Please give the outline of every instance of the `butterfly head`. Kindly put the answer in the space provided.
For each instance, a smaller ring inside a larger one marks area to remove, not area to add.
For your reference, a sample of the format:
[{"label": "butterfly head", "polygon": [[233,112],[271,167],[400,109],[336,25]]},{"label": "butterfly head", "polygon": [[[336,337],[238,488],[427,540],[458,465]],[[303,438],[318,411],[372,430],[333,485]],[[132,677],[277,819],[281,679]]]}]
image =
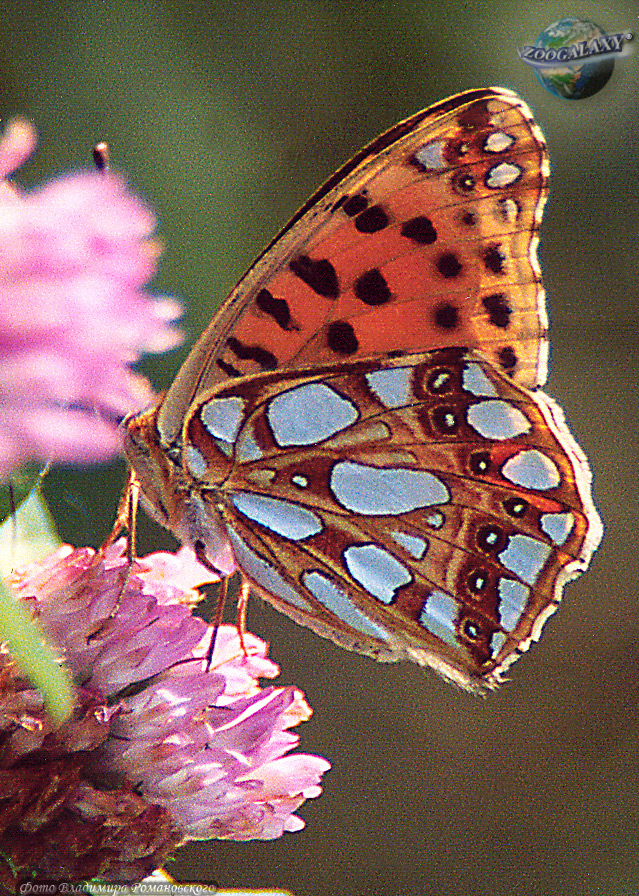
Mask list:
[{"label": "butterfly head", "polygon": [[225,574],[233,572],[234,566],[228,542],[219,523],[215,505],[215,487],[208,492],[193,488],[192,476],[184,471],[181,447],[163,444],[158,426],[158,407],[126,419],[124,423],[124,451],[140,487],[143,505],[151,517],[168,529],[183,543],[205,552],[202,556],[209,566]]}]

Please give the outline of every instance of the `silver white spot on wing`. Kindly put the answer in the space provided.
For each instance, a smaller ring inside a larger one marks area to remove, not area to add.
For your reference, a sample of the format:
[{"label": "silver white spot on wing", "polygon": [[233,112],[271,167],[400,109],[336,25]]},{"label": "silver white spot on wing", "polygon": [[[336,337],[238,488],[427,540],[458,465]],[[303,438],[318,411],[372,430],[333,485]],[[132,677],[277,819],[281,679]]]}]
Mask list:
[{"label": "silver white spot on wing", "polygon": [[495,153],[504,152],[514,144],[515,140],[513,136],[503,131],[497,131],[488,135],[484,143],[484,150],[487,152],[491,152]]},{"label": "silver white spot on wing", "polygon": [[519,203],[514,199],[510,197],[506,197],[499,200],[496,207],[498,220],[503,220],[510,224],[515,224],[519,217],[521,209]]},{"label": "silver white spot on wing", "polygon": [[322,520],[313,512],[296,504],[287,501],[249,492],[237,492],[231,495],[231,500],[236,509],[247,518],[288,539],[298,541],[319,534],[323,528]]},{"label": "silver white spot on wing", "polygon": [[345,623],[366,636],[385,641],[389,638],[389,632],[366,617],[352,602],[346,593],[336,586],[334,582],[320,571],[302,573],[302,582],[319,602],[331,612]]},{"label": "silver white spot on wing", "polygon": [[501,469],[502,475],[514,484],[535,490],[547,490],[557,487],[561,480],[559,470],[553,461],[539,450],[535,449],[526,449],[513,456],[503,464]]},{"label": "silver white spot on wing", "polygon": [[425,522],[435,530],[441,529],[444,525],[445,519],[444,515],[440,512],[433,512],[426,517]]},{"label": "silver white spot on wing", "polygon": [[241,462],[248,462],[257,460],[263,457],[264,453],[262,449],[257,443],[254,431],[252,424],[244,429],[236,443],[235,450],[237,460]]},{"label": "silver white spot on wing", "polygon": [[401,546],[416,560],[421,560],[428,549],[428,541],[418,536],[414,536],[402,531],[394,530],[389,533],[395,542]]},{"label": "silver white spot on wing", "polygon": [[528,584],[533,585],[542,569],[546,563],[552,551],[549,546],[538,540],[522,534],[516,534],[509,537],[507,547],[498,556],[500,563]]},{"label": "silver white spot on wing", "polygon": [[227,524],[227,528],[234,556],[239,566],[251,580],[271,594],[300,609],[311,613],[313,609],[311,604],[289,585],[266,559],[249,547],[232,527]]},{"label": "silver white spot on wing", "polygon": [[185,465],[188,471],[195,479],[200,480],[205,479],[208,471],[208,465],[204,457],[200,451],[191,444],[187,444],[184,449],[183,455]]},{"label": "silver white spot on wing", "polygon": [[309,484],[309,481],[307,477],[301,474],[295,474],[291,476],[291,480],[292,484],[301,489],[307,488]]},{"label": "silver white spot on wing", "polygon": [[387,605],[391,604],[395,598],[397,590],[412,581],[412,576],[409,570],[389,552],[375,544],[358,544],[346,548],[343,553],[345,564],[352,577],[371,595]]},{"label": "silver white spot on wing", "polygon": [[494,385],[490,380],[480,365],[476,363],[469,363],[464,366],[462,378],[462,385],[465,390],[478,397],[497,398],[498,393]]},{"label": "silver white spot on wing", "polygon": [[498,581],[497,591],[499,599],[498,609],[501,626],[511,633],[518,624],[527,604],[531,591],[522,583],[512,579],[501,577]]},{"label": "silver white spot on wing", "polygon": [[375,516],[403,514],[417,509],[448,502],[451,496],[446,485],[433,474],[426,471],[416,470],[400,467],[382,468],[346,461],[339,461],[333,468],[330,479],[330,487],[337,501],[344,507],[352,512]]},{"label": "silver white spot on wing", "polygon": [[446,643],[452,646],[458,646],[458,640],[455,625],[459,608],[455,599],[448,594],[434,590],[424,603],[420,614],[419,621],[424,628]]},{"label": "silver white spot on wing", "polygon": [[523,174],[523,169],[518,165],[508,162],[503,162],[490,169],[486,177],[486,184],[489,188],[494,189],[501,188],[512,185]]},{"label": "silver white spot on wing", "polygon": [[574,516],[570,513],[548,513],[542,515],[540,521],[540,526],[542,530],[556,545],[560,546],[564,544],[571,532],[574,526]]},{"label": "silver white spot on wing", "polygon": [[503,647],[507,640],[507,636],[505,633],[497,631],[492,636],[490,641],[490,645],[491,655],[494,659],[497,656]]},{"label": "silver white spot on wing", "polygon": [[200,418],[204,427],[214,438],[233,443],[237,437],[244,415],[245,401],[237,395],[231,397],[211,399],[201,406],[200,413]]},{"label": "silver white spot on wing", "polygon": [[528,419],[520,410],[510,403],[499,399],[481,401],[472,405],[467,409],[467,420],[470,426],[481,436],[488,439],[504,440],[518,436],[530,431],[531,425]]},{"label": "silver white spot on wing", "polygon": [[354,404],[328,386],[322,383],[308,383],[277,395],[268,403],[267,416],[274,439],[280,448],[295,445],[314,445],[329,438],[354,423],[359,417],[358,411]]},{"label": "silver white spot on wing", "polygon": [[430,169],[442,169],[448,166],[444,156],[445,142],[441,140],[433,140],[422,147],[415,153],[415,157],[420,164],[425,168]]},{"label": "silver white spot on wing", "polygon": [[386,407],[391,408],[406,406],[413,400],[411,385],[412,367],[398,367],[369,372],[365,377],[369,387]]}]

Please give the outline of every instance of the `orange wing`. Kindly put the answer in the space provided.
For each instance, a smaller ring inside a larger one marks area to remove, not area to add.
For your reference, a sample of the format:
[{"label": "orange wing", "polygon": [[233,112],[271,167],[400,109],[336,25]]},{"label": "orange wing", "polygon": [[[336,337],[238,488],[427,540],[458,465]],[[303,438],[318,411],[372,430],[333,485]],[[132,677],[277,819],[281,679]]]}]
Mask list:
[{"label": "orange wing", "polygon": [[190,354],[161,406],[157,420],[163,443],[170,444],[178,438],[184,416],[193,399],[221,381],[270,370],[452,346],[478,348],[522,386],[532,387],[546,381],[546,313],[536,252],[549,168],[544,139],[526,104],[510,91],[491,88],[466,92],[439,103],[402,122],[372,142],[316,192],[242,278]]}]

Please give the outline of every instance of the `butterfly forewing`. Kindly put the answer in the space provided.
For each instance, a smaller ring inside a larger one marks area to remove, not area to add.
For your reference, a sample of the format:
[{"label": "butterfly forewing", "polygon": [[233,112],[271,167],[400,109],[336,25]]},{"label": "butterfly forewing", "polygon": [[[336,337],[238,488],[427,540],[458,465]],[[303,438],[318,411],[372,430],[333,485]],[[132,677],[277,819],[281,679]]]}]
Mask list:
[{"label": "butterfly forewing", "polygon": [[526,105],[509,91],[492,88],[462,93],[413,116],[373,141],[318,190],[239,282],[187,359],[164,399],[154,409],[127,421],[126,452],[153,514],[217,570],[229,573],[235,566],[279,610],[342,645],[385,660],[412,659],[469,688],[497,685],[505,669],[535,639],[559,600],[564,583],[585,569],[601,537],[601,525],[590,498],[590,474],[585,457],[569,433],[559,408],[536,388],[546,377],[546,313],[536,252],[549,172],[545,143]]},{"label": "butterfly forewing", "polygon": [[452,344],[481,348],[494,362],[526,387],[546,381],[546,314],[536,253],[538,231],[547,189],[548,163],[544,139],[525,103],[508,91],[489,88],[461,94],[399,124],[366,148],[322,187],[245,275],[211,323],[169,391],[159,415],[160,434],[168,442],[175,440],[191,400],[220,381],[263,371],[395,352],[427,350]]},{"label": "butterfly forewing", "polygon": [[465,686],[497,683],[503,669],[539,635],[543,621],[556,608],[565,579],[586,567],[599,533],[589,494],[590,473],[553,402],[544,395],[525,392],[481,358],[451,348],[439,352],[348,363],[288,373],[260,375],[218,388],[194,406],[185,428],[185,458],[193,457],[194,486],[224,521],[238,565],[269,601],[302,623],[352,649],[390,660],[409,658],[433,667]]}]

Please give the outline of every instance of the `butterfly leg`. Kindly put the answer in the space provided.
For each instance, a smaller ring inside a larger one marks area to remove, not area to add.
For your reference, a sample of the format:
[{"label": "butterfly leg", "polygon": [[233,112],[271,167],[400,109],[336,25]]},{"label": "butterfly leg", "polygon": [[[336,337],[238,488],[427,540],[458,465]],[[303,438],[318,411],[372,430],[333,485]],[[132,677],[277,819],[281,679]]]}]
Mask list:
[{"label": "butterfly leg", "polygon": [[242,578],[238,602],[237,625],[240,643],[244,656],[248,657],[248,652],[244,638],[246,630],[246,620],[249,596],[250,596],[250,584],[247,579]]},{"label": "butterfly leg", "polygon": [[136,525],[137,513],[140,491],[140,484],[134,472],[130,470],[129,475],[121,496],[115,520],[111,532],[101,547],[102,552],[113,544],[124,529],[128,532],[127,543],[127,559],[130,567],[136,556]]},{"label": "butterfly leg", "polygon": [[229,576],[222,578],[217,598],[215,614],[211,624],[211,637],[206,658],[206,672],[210,670],[218,632],[221,622],[228,592],[228,588]]},{"label": "butterfly leg", "polygon": [[140,493],[140,484],[134,472],[130,470],[129,475],[121,496],[116,517],[111,532],[102,545],[96,556],[96,564],[106,550],[113,545],[122,531],[127,530],[126,556],[127,561],[116,604],[118,608],[132,571],[133,563],[136,558],[136,529],[137,511]]}]

